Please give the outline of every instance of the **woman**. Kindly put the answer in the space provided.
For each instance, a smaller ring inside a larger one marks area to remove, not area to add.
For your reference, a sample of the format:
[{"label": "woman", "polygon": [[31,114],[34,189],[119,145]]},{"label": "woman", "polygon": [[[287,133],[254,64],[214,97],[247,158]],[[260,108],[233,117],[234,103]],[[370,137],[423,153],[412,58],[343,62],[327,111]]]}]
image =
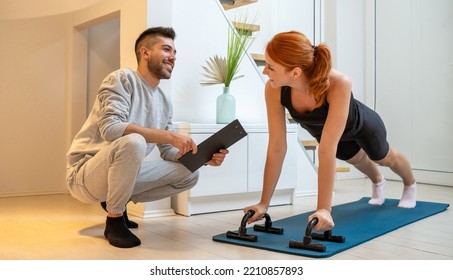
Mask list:
[{"label": "woman", "polygon": [[280,174],[286,151],[286,128],[285,107],[296,122],[297,122],[319,141],[318,155],[319,159],[318,176],[318,198],[316,212],[309,217],[309,221],[315,217],[319,219],[314,229],[321,231],[330,230],[335,226],[331,215],[332,197],[335,176],[336,158],[347,161],[372,180],[372,196],[368,204],[382,205],[385,199],[384,194],[385,180],[375,163],[388,167],[403,179],[404,188],[398,207],[413,208],[416,204],[416,184],[410,164],[404,155],[390,147],[386,139],[386,129],[380,117],[373,111],[353,98],[351,81],[343,74],[332,68],[331,53],[326,45],[313,46],[303,33],[294,31],[277,34],[266,46],[266,64],[263,73],[269,77],[265,87],[265,93],[269,130],[269,140],[264,175],[263,191],[260,202],[253,206],[246,207],[243,211],[254,210],[255,214],[249,219],[249,223],[262,219],[267,210]]}]

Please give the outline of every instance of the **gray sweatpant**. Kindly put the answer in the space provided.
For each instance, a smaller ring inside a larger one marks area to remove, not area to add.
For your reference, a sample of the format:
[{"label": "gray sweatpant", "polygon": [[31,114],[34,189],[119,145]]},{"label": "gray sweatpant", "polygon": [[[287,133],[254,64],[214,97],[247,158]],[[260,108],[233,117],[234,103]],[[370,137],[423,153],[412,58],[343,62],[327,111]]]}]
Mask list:
[{"label": "gray sweatpant", "polygon": [[138,134],[130,134],[117,139],[107,146],[103,148],[92,157],[87,156],[75,166],[69,168],[67,172],[67,182],[69,191],[73,197],[84,203],[89,203],[106,201],[108,211],[113,213],[120,214],[124,212],[126,203],[131,200],[135,203],[158,200],[192,188],[198,182],[198,172],[192,173],[180,163],[163,160],[144,160],[147,155],[147,145],[144,137]]}]

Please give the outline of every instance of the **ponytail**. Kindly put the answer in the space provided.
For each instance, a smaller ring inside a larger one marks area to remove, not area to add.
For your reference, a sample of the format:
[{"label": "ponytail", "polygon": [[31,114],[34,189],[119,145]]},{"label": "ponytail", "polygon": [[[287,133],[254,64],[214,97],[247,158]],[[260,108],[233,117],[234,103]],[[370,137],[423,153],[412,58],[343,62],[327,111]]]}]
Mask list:
[{"label": "ponytail", "polygon": [[322,43],[317,46],[313,46],[313,61],[312,68],[310,72],[307,76],[308,80],[310,94],[314,96],[315,100],[318,102],[324,101],[326,92],[330,85],[328,77],[332,67],[331,57],[331,53],[329,49],[326,44]]}]

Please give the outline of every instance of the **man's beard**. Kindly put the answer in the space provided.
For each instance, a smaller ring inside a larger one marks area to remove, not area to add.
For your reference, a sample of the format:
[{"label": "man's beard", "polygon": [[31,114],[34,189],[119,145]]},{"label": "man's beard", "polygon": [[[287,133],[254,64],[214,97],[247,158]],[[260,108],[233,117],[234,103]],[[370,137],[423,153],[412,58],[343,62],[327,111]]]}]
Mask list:
[{"label": "man's beard", "polygon": [[169,70],[165,68],[165,64],[163,62],[155,60],[149,60],[147,64],[148,68],[148,70],[152,73],[159,79],[169,79],[171,76],[172,70],[173,69]]}]

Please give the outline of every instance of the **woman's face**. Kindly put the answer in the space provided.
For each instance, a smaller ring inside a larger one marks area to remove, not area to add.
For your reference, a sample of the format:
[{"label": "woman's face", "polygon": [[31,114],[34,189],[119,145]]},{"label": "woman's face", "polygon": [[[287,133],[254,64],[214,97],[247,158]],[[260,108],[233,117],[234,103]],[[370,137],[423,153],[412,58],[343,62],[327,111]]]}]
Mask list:
[{"label": "woman's face", "polygon": [[291,72],[286,69],[283,65],[277,63],[269,57],[266,52],[265,56],[266,60],[266,64],[264,70],[263,69],[263,74],[268,76],[269,77],[269,81],[272,87],[276,88],[289,85],[292,80],[293,80],[292,77]]}]

